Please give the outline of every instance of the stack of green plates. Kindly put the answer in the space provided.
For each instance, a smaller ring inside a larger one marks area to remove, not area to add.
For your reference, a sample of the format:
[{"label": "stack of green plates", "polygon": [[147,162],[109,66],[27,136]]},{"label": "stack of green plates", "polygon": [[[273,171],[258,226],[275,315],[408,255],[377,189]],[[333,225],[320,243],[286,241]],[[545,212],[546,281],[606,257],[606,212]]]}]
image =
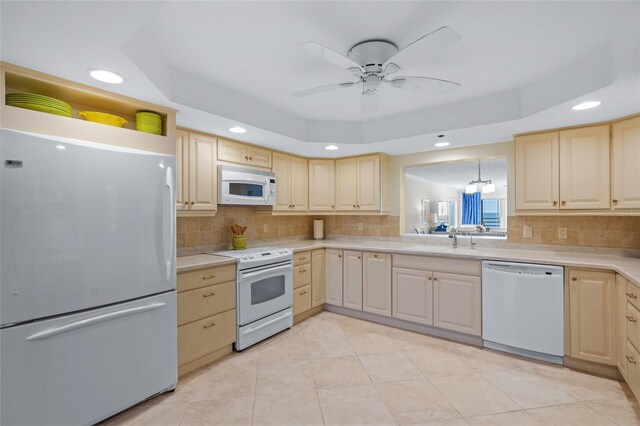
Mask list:
[{"label": "stack of green plates", "polygon": [[7,93],[5,96],[5,101],[6,105],[34,110],[42,112],[54,114],[67,117],[72,117],[72,109],[70,105],[60,100],[42,95],[26,93]]},{"label": "stack of green plates", "polygon": [[144,132],[153,134],[160,135],[162,131],[162,119],[160,115],[156,113],[147,111],[141,111],[136,114],[136,130]]}]

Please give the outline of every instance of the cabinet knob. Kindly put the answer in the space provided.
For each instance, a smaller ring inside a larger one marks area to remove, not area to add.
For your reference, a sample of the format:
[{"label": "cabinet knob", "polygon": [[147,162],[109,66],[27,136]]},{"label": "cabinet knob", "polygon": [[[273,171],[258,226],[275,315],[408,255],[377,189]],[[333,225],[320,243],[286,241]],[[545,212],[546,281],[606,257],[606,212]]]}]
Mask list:
[{"label": "cabinet knob", "polygon": [[359,256],[357,256],[357,259],[361,259],[361,257]]},{"label": "cabinet knob", "polygon": [[251,155],[249,158],[250,161],[253,161],[253,159]]},{"label": "cabinet knob", "polygon": [[331,208],[334,209],[334,205],[331,205]]},{"label": "cabinet knob", "polygon": [[360,205],[359,204],[355,205],[358,207],[356,208],[360,208]]},{"label": "cabinet knob", "polygon": [[188,202],[186,200],[184,203],[185,206],[188,206]]},{"label": "cabinet knob", "polygon": [[637,322],[636,318],[632,316],[628,315],[625,315],[625,316],[629,322],[633,322],[633,323]]},{"label": "cabinet knob", "polygon": [[190,204],[193,205],[195,204],[194,201],[191,201]]},{"label": "cabinet knob", "polygon": [[343,255],[338,255],[339,258],[343,257],[341,256]]},{"label": "cabinet knob", "polygon": [[353,204],[353,208],[356,208],[356,206],[357,205]]},{"label": "cabinet knob", "polygon": [[635,299],[638,297],[633,293],[625,293],[626,296],[631,299]]},{"label": "cabinet knob", "polygon": [[634,358],[627,355],[625,355],[625,357],[629,363],[635,364],[637,363],[634,359]]},{"label": "cabinet knob", "polygon": [[431,282],[432,278],[433,277],[428,277],[428,281],[429,279]]},{"label": "cabinet knob", "polygon": [[617,199],[613,199],[612,202],[614,205],[618,204],[618,200]]},{"label": "cabinet knob", "polygon": [[553,205],[554,207],[558,205],[558,202],[557,201],[553,201]]},{"label": "cabinet knob", "polygon": [[294,204],[291,206],[294,208],[297,206]]},{"label": "cabinet knob", "polygon": [[571,280],[573,281],[577,281],[577,278],[576,277],[572,277]]},{"label": "cabinet knob", "polygon": [[249,160],[249,157],[248,156],[244,156],[244,157],[245,160]]},{"label": "cabinet knob", "polygon": [[566,205],[566,201],[562,200],[564,201],[561,201],[561,205],[564,206]]},{"label": "cabinet knob", "polygon": [[434,276],[433,281],[437,281],[437,277],[436,279]]}]

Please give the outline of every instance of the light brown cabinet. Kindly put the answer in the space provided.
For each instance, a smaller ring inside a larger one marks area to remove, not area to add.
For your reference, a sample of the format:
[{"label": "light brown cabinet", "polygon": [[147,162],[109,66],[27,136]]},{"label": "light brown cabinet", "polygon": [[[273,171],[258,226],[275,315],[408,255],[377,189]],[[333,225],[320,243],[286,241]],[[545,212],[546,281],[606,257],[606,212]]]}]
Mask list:
[{"label": "light brown cabinet", "polygon": [[176,135],[176,208],[180,216],[182,212],[215,212],[217,208],[217,182],[216,159],[216,141],[214,137],[178,129]]},{"label": "light brown cabinet", "polygon": [[615,122],[612,126],[611,173],[611,205],[613,209],[640,209],[640,116],[626,120]]},{"label": "light brown cabinet", "polygon": [[294,316],[300,314],[325,303],[325,256],[324,249],[300,252],[294,254],[294,266],[293,270],[294,278]]},{"label": "light brown cabinet", "polygon": [[339,306],[343,306],[343,267],[342,250],[331,249],[327,249],[325,254],[326,258],[326,275],[325,279],[326,287],[326,303],[329,304]]},{"label": "light brown cabinet", "polygon": [[308,169],[307,160],[303,158],[274,152],[272,156],[273,165],[272,170],[276,175],[276,200],[272,210],[276,211],[307,211],[308,207]]},{"label": "light brown cabinet", "polygon": [[481,336],[481,277],[435,272],[433,276],[433,326],[478,336]]},{"label": "light brown cabinet", "polygon": [[217,152],[219,161],[229,162],[263,168],[272,168],[272,158],[270,150],[223,139],[218,139],[218,148]]},{"label": "light brown cabinet", "polygon": [[335,164],[336,170],[336,190],[335,194],[336,200],[335,204],[338,211],[382,211],[381,198],[380,154],[366,156],[342,159],[336,160]]},{"label": "light brown cabinet", "polygon": [[559,163],[558,132],[548,132],[515,137],[516,206],[516,210],[540,210],[557,209],[559,202]]},{"label": "light brown cabinet", "polygon": [[363,271],[362,252],[344,250],[343,255],[343,306],[347,308],[362,310],[363,306],[363,297],[362,293],[363,285]]},{"label": "light brown cabinet", "polygon": [[616,365],[614,338],[616,333],[615,328],[615,273],[571,269],[569,273],[570,339],[571,357],[611,365]]},{"label": "light brown cabinet", "polygon": [[391,293],[392,282],[391,271],[391,255],[379,253],[363,253],[363,311],[369,312],[390,317],[392,312]]},{"label": "light brown cabinet", "polygon": [[625,357],[626,353],[627,337],[627,324],[628,320],[626,316],[627,306],[627,298],[626,294],[627,290],[627,280],[619,274],[616,277],[616,359],[618,368],[623,377],[626,381],[627,375],[627,362]]},{"label": "light brown cabinet", "polygon": [[325,264],[325,250],[322,249],[311,251],[311,281],[312,307],[316,307],[325,303],[326,292],[325,287],[325,275],[326,271]]},{"label": "light brown cabinet", "polygon": [[293,290],[293,315],[295,316],[305,312],[312,308],[312,295],[311,284],[303,287],[298,288]]},{"label": "light brown cabinet", "polygon": [[308,162],[309,184],[309,211],[335,211],[335,160],[311,159]]},{"label": "light brown cabinet", "polygon": [[423,324],[433,325],[433,289],[432,272],[419,270],[400,268],[393,267],[392,290],[392,299],[393,303],[392,316],[396,318]]},{"label": "light brown cabinet", "polygon": [[627,345],[626,350],[625,359],[627,362],[627,376],[626,380],[629,386],[633,392],[636,396],[640,395],[640,353],[631,343],[627,341]]}]

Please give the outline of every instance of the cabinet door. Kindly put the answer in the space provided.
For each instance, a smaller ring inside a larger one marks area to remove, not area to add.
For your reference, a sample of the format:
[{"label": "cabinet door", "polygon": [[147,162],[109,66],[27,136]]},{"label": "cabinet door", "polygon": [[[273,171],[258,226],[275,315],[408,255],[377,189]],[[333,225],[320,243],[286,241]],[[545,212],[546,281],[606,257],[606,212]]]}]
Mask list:
[{"label": "cabinet door", "polygon": [[357,158],[358,168],[358,190],[356,206],[358,210],[381,210],[380,199],[381,194],[380,187],[380,159],[379,155],[372,155]]},{"label": "cabinet door", "polygon": [[273,165],[272,170],[276,176],[276,198],[273,210],[283,211],[282,210],[290,211],[292,206],[290,195],[290,156],[288,155],[277,153],[273,153]]},{"label": "cabinet door", "polygon": [[348,251],[344,251],[343,286],[343,306],[349,308],[360,310],[362,310],[362,288],[363,284],[362,257],[362,252]]},{"label": "cabinet door", "polygon": [[311,291],[311,284],[303,287],[299,288],[293,290],[293,315],[295,316],[301,313],[308,311],[311,307]]},{"label": "cabinet door", "polygon": [[311,279],[312,307],[316,307],[325,303],[325,254],[324,249],[312,251],[312,255],[311,270],[312,274]]},{"label": "cabinet door", "polygon": [[272,168],[272,153],[270,150],[257,147],[253,146],[248,146],[248,164],[257,167],[268,168]]},{"label": "cabinet door", "polygon": [[608,125],[579,128],[559,132],[560,190],[560,209],[610,209],[610,129]]},{"label": "cabinet door", "polygon": [[218,139],[218,144],[217,157],[219,161],[223,161],[236,163],[243,164],[248,164],[248,158],[247,145],[232,141],[222,139]]},{"label": "cabinet door", "polygon": [[175,173],[176,185],[176,210],[187,210],[189,205],[188,195],[189,193],[189,177],[188,173],[189,167],[189,139],[188,132],[183,130],[178,129],[176,132],[176,169]]},{"label": "cabinet door", "polygon": [[333,211],[335,208],[335,160],[312,160],[308,161],[309,177],[309,211]]},{"label": "cabinet door", "polygon": [[335,164],[336,168],[335,183],[336,210],[355,210],[357,202],[357,177],[358,173],[357,160],[356,158],[344,159],[336,160]]},{"label": "cabinet door", "polygon": [[578,270],[571,270],[569,274],[570,280],[570,313],[571,357],[611,365],[616,365],[614,344],[615,326],[614,314],[615,298],[615,277],[613,273]]},{"label": "cabinet door", "polygon": [[615,338],[616,344],[616,359],[618,368],[624,379],[627,380],[627,362],[625,356],[626,352],[627,332],[627,323],[628,321],[626,317],[627,305],[627,298],[626,294],[627,288],[627,280],[620,275],[616,275],[616,334]]},{"label": "cabinet door", "polygon": [[386,212],[390,212],[390,162],[389,157],[385,155],[380,155],[380,183],[381,205],[381,211]]},{"label": "cabinet door", "polygon": [[516,206],[516,210],[557,210],[559,206],[559,155],[558,132],[549,132],[515,137]]},{"label": "cabinet door", "polygon": [[369,253],[364,253],[363,276],[363,310],[369,312],[387,316],[391,316],[392,311],[391,302],[391,255],[387,254]]},{"label": "cabinet door", "polygon": [[611,202],[613,209],[640,209],[640,116],[630,119],[618,122],[613,124],[613,129],[611,172]]},{"label": "cabinet door", "polygon": [[433,325],[433,290],[432,273],[427,271],[398,268],[393,268],[392,289],[392,299],[393,303],[392,316],[400,319],[429,325]]},{"label": "cabinet door", "polygon": [[290,159],[290,201],[292,205],[292,210],[297,211],[307,211],[308,207],[308,169],[307,160],[303,158],[292,156]]},{"label": "cabinet door", "polygon": [[479,336],[481,335],[481,281],[480,277],[440,273],[433,273],[433,316],[433,326]]},{"label": "cabinet door", "polygon": [[625,358],[627,362],[627,375],[626,379],[629,386],[637,399],[640,395],[640,354],[636,348],[629,342],[626,342],[626,347]]},{"label": "cabinet door", "polygon": [[328,249],[326,251],[326,275],[325,279],[326,295],[326,303],[329,304],[339,306],[343,306],[343,267],[342,250]]},{"label": "cabinet door", "polygon": [[216,139],[211,137],[194,133],[189,133],[189,206],[190,210],[217,210],[217,183],[216,162],[215,158],[216,154]]}]

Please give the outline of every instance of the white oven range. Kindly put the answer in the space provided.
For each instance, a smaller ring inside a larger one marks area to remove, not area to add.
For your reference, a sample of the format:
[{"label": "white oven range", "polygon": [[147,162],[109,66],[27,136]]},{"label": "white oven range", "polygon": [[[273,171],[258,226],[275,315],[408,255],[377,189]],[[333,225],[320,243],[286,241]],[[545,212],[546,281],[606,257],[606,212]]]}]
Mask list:
[{"label": "white oven range", "polygon": [[237,271],[237,337],[235,349],[240,351],[293,325],[293,257],[291,249],[264,247],[242,250],[211,253],[217,255],[238,258]]}]

